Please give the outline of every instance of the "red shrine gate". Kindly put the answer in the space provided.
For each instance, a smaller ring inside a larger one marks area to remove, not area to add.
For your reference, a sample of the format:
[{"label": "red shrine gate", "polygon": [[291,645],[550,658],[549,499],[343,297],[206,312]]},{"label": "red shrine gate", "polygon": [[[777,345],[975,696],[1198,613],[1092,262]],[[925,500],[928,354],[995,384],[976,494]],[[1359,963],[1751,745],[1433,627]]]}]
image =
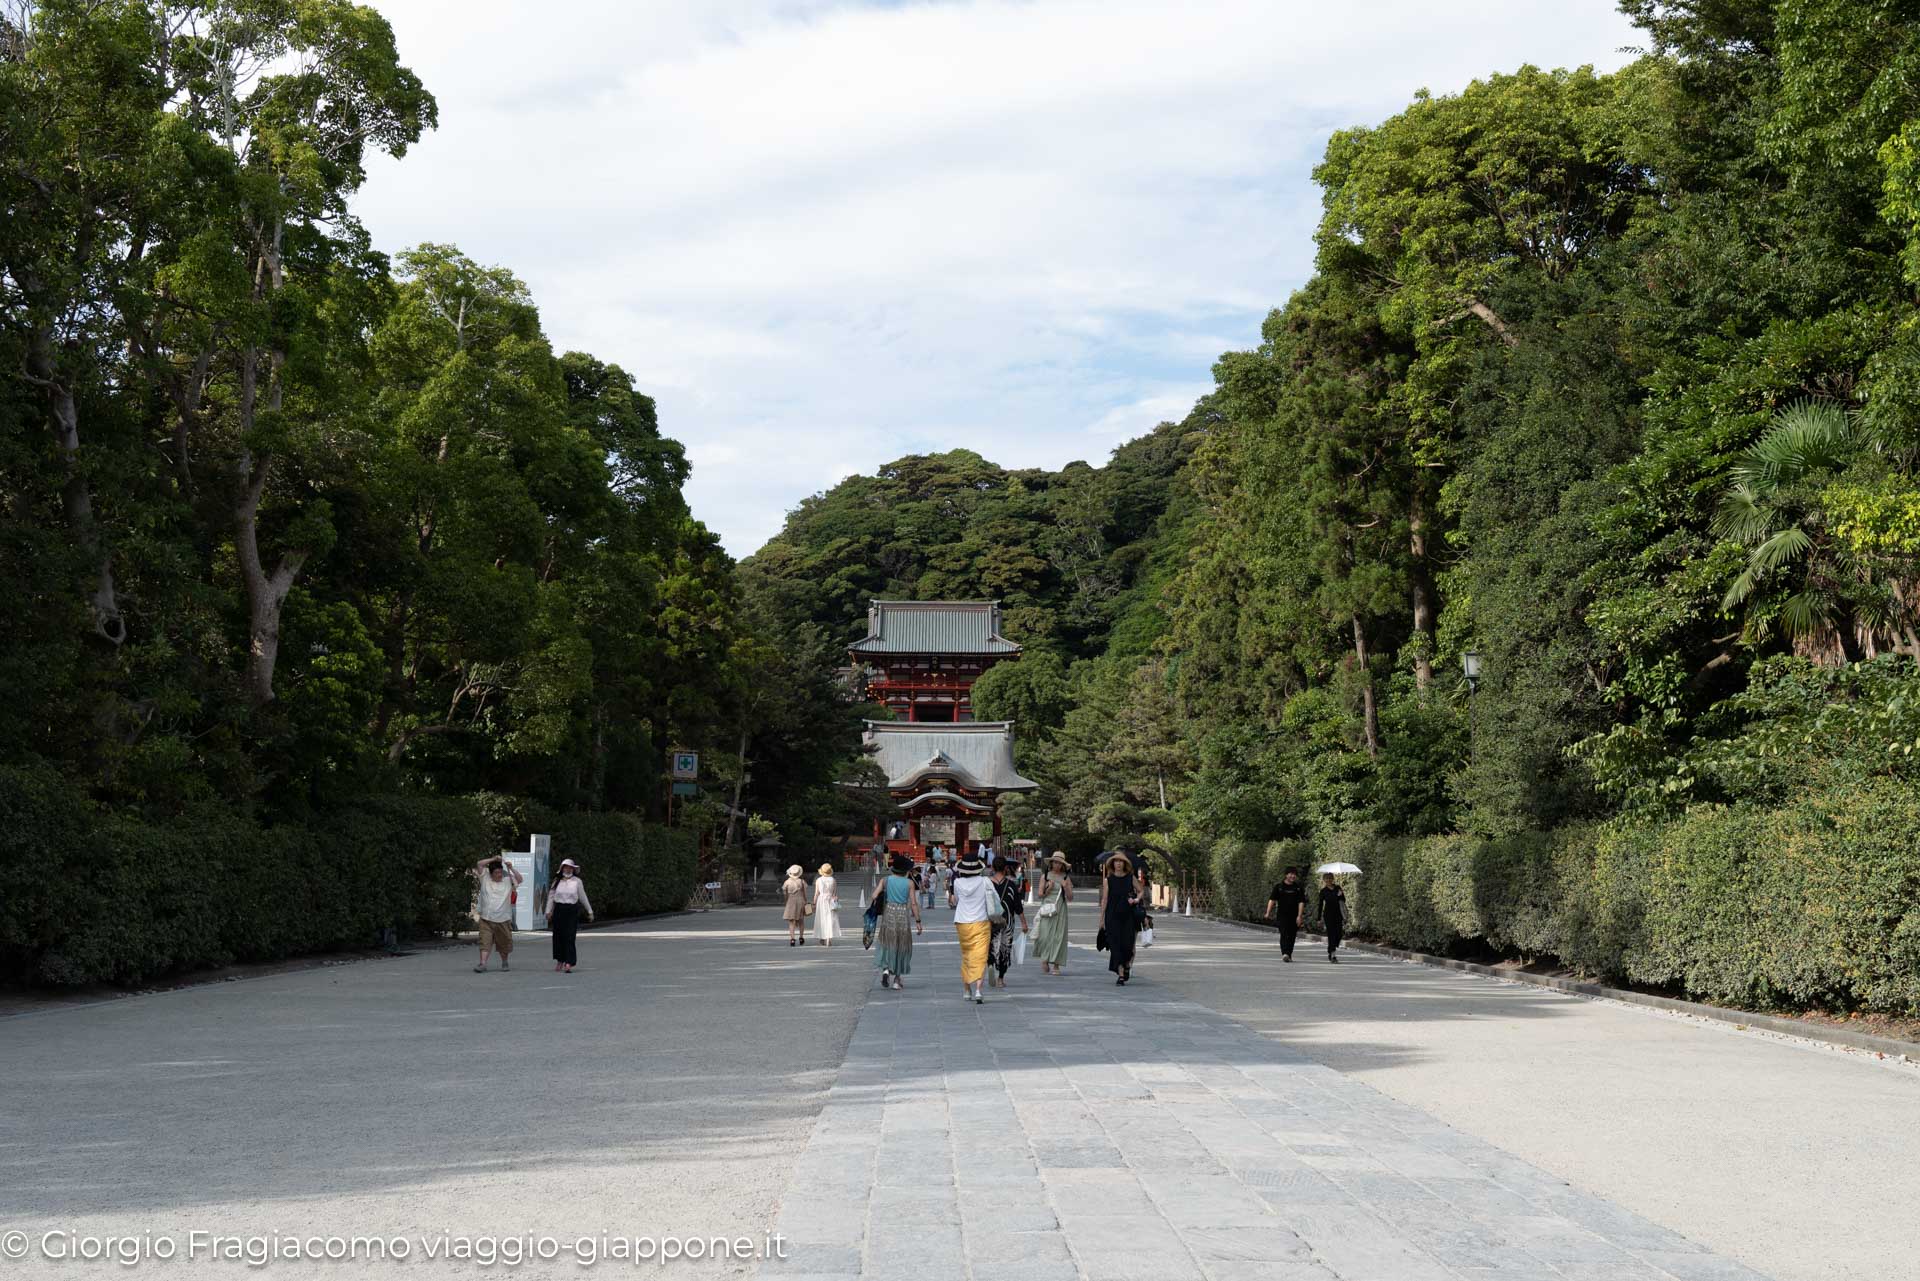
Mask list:
[{"label": "red shrine gate", "polygon": [[960,851],[975,849],[989,836],[997,845],[1001,830],[999,798],[1003,793],[1031,791],[1037,786],[1014,770],[1012,723],[974,721],[970,693],[974,680],[995,663],[1019,658],[1020,647],[1001,636],[998,602],[875,602],[869,608],[869,634],[849,647],[853,661],[863,672],[867,698],[890,708],[897,720],[867,722],[865,748],[887,775],[887,788],[900,816],[877,824],[874,837],[890,850],[924,860],[929,843]]}]

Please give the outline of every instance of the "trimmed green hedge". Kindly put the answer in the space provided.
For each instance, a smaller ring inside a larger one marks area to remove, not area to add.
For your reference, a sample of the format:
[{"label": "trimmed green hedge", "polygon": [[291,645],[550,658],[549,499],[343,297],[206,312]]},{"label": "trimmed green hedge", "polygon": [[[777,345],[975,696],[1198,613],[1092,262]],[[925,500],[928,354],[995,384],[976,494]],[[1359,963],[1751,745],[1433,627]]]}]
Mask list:
[{"label": "trimmed green hedge", "polygon": [[685,908],[698,875],[696,842],[689,832],[643,823],[626,813],[580,813],[537,815],[552,837],[552,865],[569,856],[577,861],[597,916],[628,916]]},{"label": "trimmed green hedge", "polygon": [[494,845],[475,807],[461,801],[419,796],[370,797],[331,813],[313,826],[262,827],[232,812],[210,810],[159,823],[99,814],[48,772],[0,771],[0,823],[17,834],[9,850],[7,879],[18,888],[0,911],[0,977],[44,984],[130,983],[186,969],[374,945],[389,926],[405,937],[446,933],[464,921],[473,886],[467,870]]},{"label": "trimmed green hedge", "polygon": [[229,810],[209,809],[159,823],[102,814],[52,770],[0,768],[0,829],[9,835],[0,857],[0,981],[71,987],[98,982],[129,984],[191,969],[376,945],[388,927],[405,937],[434,936],[468,928],[473,882],[469,869],[531,819],[552,833],[555,858],[571,856],[581,863],[597,913],[607,917],[683,908],[697,876],[697,850],[690,834],[646,825],[624,814],[552,814],[512,797],[373,796],[327,813],[309,826],[262,826]]},{"label": "trimmed green hedge", "polygon": [[[1553,960],[1609,980],[1629,981],[1703,1000],[1747,1008],[1863,1010],[1920,1015],[1920,797],[1895,780],[1807,793],[1780,807],[1701,807],[1672,820],[1625,820],[1487,840],[1457,834],[1419,839],[1386,837],[1366,827],[1337,830],[1321,838],[1312,862],[1348,860],[1365,869],[1350,888],[1354,933],[1439,955],[1481,952]],[[1252,848],[1223,841],[1212,860],[1216,899],[1230,915],[1256,920],[1265,904],[1250,904]]]},{"label": "trimmed green hedge", "polygon": [[1271,888],[1282,879],[1286,866],[1299,866],[1305,875],[1313,861],[1312,843],[1302,840],[1264,843],[1229,839],[1217,843],[1210,856],[1211,882],[1214,892],[1215,910],[1225,915],[1252,920],[1262,919]]}]

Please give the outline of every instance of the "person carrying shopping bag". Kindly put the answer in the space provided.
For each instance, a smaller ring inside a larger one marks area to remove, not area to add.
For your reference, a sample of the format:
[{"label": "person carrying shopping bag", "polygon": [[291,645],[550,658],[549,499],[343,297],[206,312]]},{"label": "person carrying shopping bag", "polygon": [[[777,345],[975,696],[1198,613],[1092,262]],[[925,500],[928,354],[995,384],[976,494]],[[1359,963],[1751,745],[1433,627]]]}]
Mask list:
[{"label": "person carrying shopping bag", "polygon": [[891,874],[883,880],[875,895],[875,905],[880,908],[875,932],[875,964],[880,974],[882,986],[902,991],[904,976],[910,972],[914,938],[923,928],[918,898],[908,874],[912,862],[905,854],[895,854],[892,859]]},{"label": "person carrying shopping bag", "polygon": [[837,885],[831,864],[823,863],[818,870],[818,875],[813,888],[812,912],[814,919],[814,936],[824,946],[829,946],[841,933],[837,919]]},{"label": "person carrying shopping bag", "polygon": [[1047,873],[1042,883],[1033,938],[1033,951],[1043,965],[1043,974],[1060,975],[1067,950],[1068,934],[1068,905],[1072,897],[1068,860],[1062,855],[1056,854],[1050,859]]},{"label": "person carrying shopping bag", "polygon": [[1006,973],[1014,963],[1015,936],[1023,938],[1028,934],[1028,926],[1018,885],[1012,878],[1008,860],[1004,856],[993,859],[990,881],[1001,905],[1001,910],[990,922],[989,953],[993,972],[989,977],[990,985],[1005,990]]},{"label": "person carrying shopping bag", "polygon": [[985,1002],[982,990],[991,936],[991,908],[1004,906],[978,858],[969,852],[955,864],[947,902],[954,911],[955,932],[960,946],[960,969],[966,998],[978,1004]]}]

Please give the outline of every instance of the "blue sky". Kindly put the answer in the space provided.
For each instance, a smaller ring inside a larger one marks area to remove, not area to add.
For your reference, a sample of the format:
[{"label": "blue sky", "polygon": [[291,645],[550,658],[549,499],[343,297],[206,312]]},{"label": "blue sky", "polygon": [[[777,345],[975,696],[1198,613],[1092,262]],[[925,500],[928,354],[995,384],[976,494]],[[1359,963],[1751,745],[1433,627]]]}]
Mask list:
[{"label": "blue sky", "polygon": [[696,465],[689,499],[737,556],[755,551],[799,499],[907,453],[967,446],[1011,467],[1102,460],[1116,444],[1186,412],[1219,352],[1256,343],[1260,320],[1309,274],[1319,197],[1309,175],[1330,130],[1389,116],[1422,86],[1441,93],[1518,64],[1620,66],[1636,35],[1607,0],[1344,0],[943,0],[939,3],[835,3],[819,0],[375,0],[441,106],[441,126],[400,161],[375,164],[358,206],[382,249],[442,240],[528,281],[556,347],[585,349],[634,373]]}]

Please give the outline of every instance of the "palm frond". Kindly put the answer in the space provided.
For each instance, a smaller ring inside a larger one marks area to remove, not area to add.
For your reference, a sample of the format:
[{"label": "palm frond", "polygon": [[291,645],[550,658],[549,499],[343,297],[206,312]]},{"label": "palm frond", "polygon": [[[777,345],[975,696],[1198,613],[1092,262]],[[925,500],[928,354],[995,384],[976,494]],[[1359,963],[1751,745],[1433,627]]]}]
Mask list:
[{"label": "palm frond", "polygon": [[1723,495],[1711,523],[1711,529],[1716,537],[1751,545],[1767,535],[1774,513],[1773,508],[1761,502],[1753,487],[1737,481]]},{"label": "palm frond", "polygon": [[1833,620],[1838,612],[1838,602],[1827,592],[1809,588],[1797,593],[1783,601],[1780,607],[1779,616],[1783,629],[1795,639],[1818,637],[1833,631]]},{"label": "palm frond", "polygon": [[1860,441],[1854,416],[1835,402],[1801,399],[1778,411],[1764,435],[1730,469],[1734,482],[1763,494],[1818,472],[1843,469],[1858,452]]},{"label": "palm frond", "polygon": [[1751,566],[1739,575],[1730,586],[1721,603],[1722,612],[1731,613],[1734,609],[1753,595],[1760,585],[1760,576]]},{"label": "palm frond", "polygon": [[1749,567],[1762,573],[1769,573],[1793,562],[1804,558],[1813,546],[1812,540],[1805,531],[1796,526],[1775,533],[1753,551],[1749,558]]}]

